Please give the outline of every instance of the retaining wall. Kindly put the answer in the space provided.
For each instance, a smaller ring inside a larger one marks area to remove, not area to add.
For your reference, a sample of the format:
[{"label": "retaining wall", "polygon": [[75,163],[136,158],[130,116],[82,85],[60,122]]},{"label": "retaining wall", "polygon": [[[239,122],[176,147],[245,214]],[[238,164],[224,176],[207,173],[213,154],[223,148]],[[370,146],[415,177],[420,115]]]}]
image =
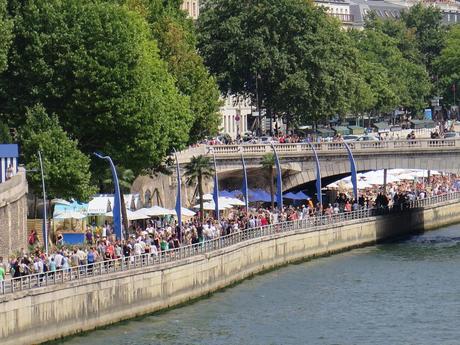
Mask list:
[{"label": "retaining wall", "polygon": [[0,184],[0,256],[4,257],[5,263],[12,251],[27,247],[27,199],[28,187],[24,169],[20,169],[18,174],[14,176],[9,180]]},{"label": "retaining wall", "polygon": [[426,208],[409,210],[403,214],[375,217],[365,222],[358,220],[340,226],[315,232],[300,232],[278,234],[252,240],[206,254],[166,264],[77,281],[70,282],[60,285],[34,289],[10,294],[0,297],[0,344],[5,345],[33,344],[91,329],[173,306],[210,293],[262,271],[291,262],[311,257],[323,255],[373,243],[379,240],[435,228],[453,223],[460,222],[460,210],[456,201]]}]

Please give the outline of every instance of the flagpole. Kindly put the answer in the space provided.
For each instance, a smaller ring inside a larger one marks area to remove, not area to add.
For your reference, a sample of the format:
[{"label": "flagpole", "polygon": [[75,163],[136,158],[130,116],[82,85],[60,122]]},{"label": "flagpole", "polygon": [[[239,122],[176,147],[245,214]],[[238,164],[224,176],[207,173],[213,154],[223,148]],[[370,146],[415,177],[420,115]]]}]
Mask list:
[{"label": "flagpole", "polygon": [[348,157],[350,162],[351,178],[353,189],[354,198],[356,202],[358,201],[358,197],[357,180],[357,175],[355,159],[349,146],[346,142],[343,142],[344,145],[348,153]]},{"label": "flagpole", "polygon": [[283,205],[282,184],[282,175],[278,156],[277,152],[272,142],[271,146],[273,150],[275,158],[275,163],[277,171],[277,206],[280,211],[284,210],[283,209]]},{"label": "flagpole", "polygon": [[211,152],[213,156],[214,168],[214,187],[213,198],[215,205],[215,211],[218,224],[220,224],[219,202],[219,190],[218,183],[217,168],[215,152],[212,148]]},{"label": "flagpole", "polygon": [[320,209],[322,209],[322,191],[321,176],[321,172],[319,160],[316,149],[312,143],[308,142],[313,152],[316,164],[316,181],[317,199],[320,206]]},{"label": "flagpole", "polygon": [[[115,166],[110,156],[104,156],[99,153],[94,153],[95,156],[101,159],[107,160],[109,162],[112,174],[113,182],[115,188],[114,201],[113,210],[112,208],[114,228],[117,239],[123,240],[123,234],[121,224],[122,217],[121,204],[121,200],[119,184],[118,178]],[[129,231],[126,228],[125,231]]]},{"label": "flagpole", "polygon": [[[178,224],[180,231],[180,237],[182,237],[182,214],[181,195],[181,181],[180,168],[176,150],[174,148],[174,154],[176,162],[177,185],[176,206],[176,213],[178,220]],[[182,238],[178,239],[182,242]]]},{"label": "flagpole", "polygon": [[249,213],[249,209],[248,202],[249,204],[248,192],[248,188],[247,171],[243,154],[244,150],[241,146],[240,148],[241,152],[241,158],[243,170],[243,181],[242,190],[243,196],[245,200],[245,204],[246,212],[247,216]]}]

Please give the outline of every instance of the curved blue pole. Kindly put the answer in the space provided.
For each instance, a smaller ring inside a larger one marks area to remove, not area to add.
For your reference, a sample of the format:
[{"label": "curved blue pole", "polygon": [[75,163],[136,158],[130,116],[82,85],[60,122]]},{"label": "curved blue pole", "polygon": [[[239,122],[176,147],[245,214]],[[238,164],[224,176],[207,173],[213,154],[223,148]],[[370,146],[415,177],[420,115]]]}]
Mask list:
[{"label": "curved blue pole", "polygon": [[319,205],[322,206],[322,191],[321,176],[321,172],[319,160],[316,149],[315,148],[313,144],[309,142],[309,144],[314,154],[314,156],[316,164],[316,183],[317,197]]},{"label": "curved blue pole", "polygon": [[344,143],[343,143],[348,153],[348,157],[350,162],[351,178],[352,183],[353,187],[353,192],[355,201],[359,200],[358,199],[357,177],[357,172],[355,160],[353,156],[352,152],[349,146],[345,141]]},{"label": "curved blue pole", "polygon": [[275,163],[277,171],[277,206],[280,211],[284,210],[283,209],[283,205],[282,184],[282,174],[278,156],[277,152],[273,143],[271,145],[274,153],[275,159]]},{"label": "curved blue pole", "polygon": [[248,212],[249,204],[248,206],[249,201],[248,192],[248,188],[247,171],[243,154],[243,148],[241,148],[241,158],[243,170],[243,176],[242,193],[245,200],[246,215]]},{"label": "curved blue pole", "polygon": [[111,169],[114,187],[115,187],[114,201],[113,210],[112,208],[113,216],[113,220],[115,233],[117,240],[122,240],[123,236],[121,224],[122,217],[121,208],[121,198],[120,193],[119,182],[115,166],[110,156],[104,156],[98,153],[94,153],[95,156],[101,159],[107,160],[109,162]]},{"label": "curved blue pole", "polygon": [[219,224],[220,222],[219,203],[219,189],[218,184],[217,167],[215,153],[213,149],[212,152],[214,164],[214,171],[215,169],[214,178],[214,183],[213,198],[215,205],[215,209],[216,217]]},{"label": "curved blue pole", "polygon": [[181,181],[180,168],[177,156],[177,152],[174,148],[174,152],[176,163],[177,183],[177,189],[176,204],[175,208],[178,220],[178,226],[182,228],[182,214],[181,193]]}]

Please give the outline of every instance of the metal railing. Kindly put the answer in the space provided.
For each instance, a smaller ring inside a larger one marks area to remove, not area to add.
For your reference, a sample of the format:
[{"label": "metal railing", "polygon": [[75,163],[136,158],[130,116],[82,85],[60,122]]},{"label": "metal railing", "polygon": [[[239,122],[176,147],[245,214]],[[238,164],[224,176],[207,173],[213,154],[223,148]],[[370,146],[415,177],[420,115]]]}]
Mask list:
[{"label": "metal railing", "polygon": [[[427,152],[438,152],[439,149],[453,149],[460,150],[460,138],[448,138],[446,139],[429,139],[397,140],[369,141],[353,141],[347,143],[355,153],[371,153],[377,151],[399,151],[403,149]],[[208,153],[211,147],[218,158],[231,157],[239,157],[241,152],[249,156],[260,156],[273,151],[270,144],[242,144],[240,145],[204,145],[191,149],[183,151],[178,154],[178,158],[181,163],[188,162],[193,155],[203,155]],[[274,145],[279,155],[291,155],[311,153],[311,147],[309,143],[290,143],[280,144],[276,143]],[[346,154],[344,144],[340,142],[313,142],[312,144],[319,153],[329,153]]]},{"label": "metal railing", "polygon": [[283,222],[260,227],[251,228],[200,243],[169,250],[155,254],[150,253],[137,256],[133,256],[87,264],[45,273],[36,273],[0,282],[0,295],[34,288],[60,284],[86,278],[95,277],[146,267],[177,261],[221,249],[253,239],[282,233],[293,232],[303,233],[320,231],[328,228],[332,225],[357,220],[362,220],[370,217],[384,215],[400,213],[410,209],[424,207],[454,200],[460,200],[460,191],[408,202],[392,208],[365,208],[350,212],[310,217],[300,220]]}]

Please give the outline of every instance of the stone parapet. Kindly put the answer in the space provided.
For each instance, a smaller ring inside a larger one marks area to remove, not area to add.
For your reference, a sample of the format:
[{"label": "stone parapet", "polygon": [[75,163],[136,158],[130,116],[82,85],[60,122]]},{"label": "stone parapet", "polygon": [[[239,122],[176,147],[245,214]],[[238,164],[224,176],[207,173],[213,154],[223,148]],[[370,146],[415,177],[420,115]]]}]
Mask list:
[{"label": "stone parapet", "polygon": [[0,256],[4,257],[5,262],[14,251],[27,246],[27,199],[28,187],[24,169],[20,169],[18,174],[14,176],[9,180],[0,184]]},{"label": "stone parapet", "polygon": [[2,345],[15,345],[37,343],[84,331],[173,306],[207,294],[235,283],[252,275],[284,264],[317,256],[326,255],[345,250],[374,243],[380,240],[435,228],[460,221],[460,212],[457,200],[429,207],[412,209],[407,212],[394,215],[372,217],[365,220],[356,220],[337,225],[320,231],[311,231],[307,229],[275,234],[249,240],[202,255],[198,255],[181,260],[119,273],[68,282],[64,286],[54,286],[38,288],[5,295],[0,299],[0,335]]}]

